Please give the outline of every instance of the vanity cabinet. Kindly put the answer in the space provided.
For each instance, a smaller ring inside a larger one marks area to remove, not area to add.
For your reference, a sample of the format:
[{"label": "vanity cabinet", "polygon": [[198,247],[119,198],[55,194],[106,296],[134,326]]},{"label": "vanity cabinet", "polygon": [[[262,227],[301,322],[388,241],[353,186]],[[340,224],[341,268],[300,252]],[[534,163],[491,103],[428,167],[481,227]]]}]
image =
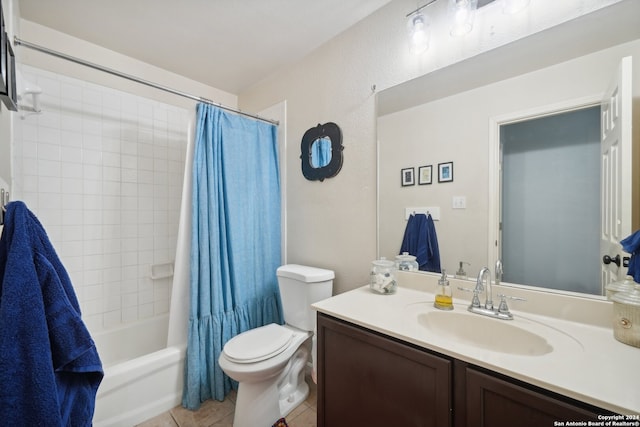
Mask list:
[{"label": "vanity cabinet", "polygon": [[377,426],[495,427],[510,426],[527,427],[554,426],[556,422],[597,420],[597,415],[611,413],[447,356],[438,354],[368,329],[332,317],[318,312],[317,332],[318,360],[318,427]]},{"label": "vanity cabinet", "polygon": [[318,361],[318,427],[350,427],[357,426],[378,427],[399,426],[444,427],[451,426],[452,391],[451,386],[452,360],[442,357],[374,332],[324,315],[319,313],[317,327]]},{"label": "vanity cabinet", "polygon": [[464,366],[457,371],[464,371],[464,383],[465,391],[459,395],[464,396],[464,402],[459,403],[465,407],[465,414],[459,413],[464,422],[456,423],[456,426],[499,427],[532,427],[560,425],[572,421],[598,421],[597,415],[611,414],[609,412],[581,404],[570,399],[499,375],[492,372],[473,367],[464,363],[459,363]]}]

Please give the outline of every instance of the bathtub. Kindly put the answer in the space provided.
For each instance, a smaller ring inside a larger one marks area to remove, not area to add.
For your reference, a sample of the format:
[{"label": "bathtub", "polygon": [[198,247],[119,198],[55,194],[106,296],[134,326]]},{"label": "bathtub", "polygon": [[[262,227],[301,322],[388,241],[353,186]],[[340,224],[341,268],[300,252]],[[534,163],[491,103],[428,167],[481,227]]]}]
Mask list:
[{"label": "bathtub", "polygon": [[129,427],[160,414],[180,404],[182,396],[183,382],[183,369],[186,350],[184,346],[166,347],[169,315],[137,322],[129,326],[94,335],[94,339],[103,364],[105,375],[98,390],[93,425],[97,427],[118,426]]}]

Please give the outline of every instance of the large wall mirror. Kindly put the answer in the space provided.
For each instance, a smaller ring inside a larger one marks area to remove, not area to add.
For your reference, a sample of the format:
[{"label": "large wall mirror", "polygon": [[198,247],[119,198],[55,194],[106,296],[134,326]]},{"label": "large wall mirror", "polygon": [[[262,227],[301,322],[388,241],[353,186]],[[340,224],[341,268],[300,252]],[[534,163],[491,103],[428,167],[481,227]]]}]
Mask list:
[{"label": "large wall mirror", "polygon": [[[492,268],[498,257],[504,260],[505,281],[557,291],[578,293],[586,296],[603,295],[603,285],[625,274],[626,268],[614,264],[602,265],[602,253],[617,250],[602,241],[602,221],[609,214],[601,212],[601,182],[600,121],[607,108],[607,92],[611,82],[616,80],[622,58],[631,56],[634,69],[631,73],[633,114],[625,119],[636,124],[630,143],[635,150],[625,158],[626,169],[620,179],[631,196],[622,201],[619,210],[625,225],[618,233],[630,232],[640,227],[638,191],[640,156],[640,29],[635,17],[640,16],[640,2],[625,1],[384,91],[378,93],[378,255],[393,259],[398,253],[406,225],[405,207],[436,206],[440,208],[440,218],[436,223],[442,267],[453,275],[462,261],[470,280],[484,265]],[[453,183],[401,187],[398,177],[401,169],[439,164],[446,161],[455,163],[456,178]],[[555,241],[539,240],[535,249],[532,234],[511,232],[532,230],[536,227],[554,236]],[[499,166],[506,155],[509,161],[507,176]],[[532,195],[518,200],[513,197],[526,189]],[[535,260],[532,253],[547,255]],[[579,212],[588,210],[591,215],[580,216]],[[563,143],[552,144],[553,138],[559,138]],[[567,218],[559,219],[561,209]],[[547,197],[533,200],[541,193]],[[569,131],[576,137],[565,138]],[[532,151],[523,155],[525,146]],[[576,236],[586,239],[579,244]],[[462,205],[453,202],[464,200]]]}]

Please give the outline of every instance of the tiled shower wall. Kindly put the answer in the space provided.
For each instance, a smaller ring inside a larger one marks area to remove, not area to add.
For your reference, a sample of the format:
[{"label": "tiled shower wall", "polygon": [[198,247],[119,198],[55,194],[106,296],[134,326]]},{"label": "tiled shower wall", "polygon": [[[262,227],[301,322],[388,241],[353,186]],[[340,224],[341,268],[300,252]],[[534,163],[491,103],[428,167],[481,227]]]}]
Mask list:
[{"label": "tiled shower wall", "polygon": [[22,77],[42,88],[41,102],[42,114],[31,115],[20,112],[15,115],[14,127],[12,200],[23,200],[41,221],[71,278],[83,312],[83,319],[93,333],[169,312],[172,281],[171,275],[175,252],[190,113],[186,110],[133,95],[31,67],[22,66]]}]

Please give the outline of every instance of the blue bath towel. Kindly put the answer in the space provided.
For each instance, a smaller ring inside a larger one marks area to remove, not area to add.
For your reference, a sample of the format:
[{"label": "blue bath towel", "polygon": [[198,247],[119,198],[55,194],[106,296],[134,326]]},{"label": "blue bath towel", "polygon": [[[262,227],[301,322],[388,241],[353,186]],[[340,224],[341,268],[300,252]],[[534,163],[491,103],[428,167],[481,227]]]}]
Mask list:
[{"label": "blue bath towel", "polygon": [[433,219],[431,215],[420,214],[410,215],[406,226],[400,253],[407,252],[411,255],[416,256],[416,261],[419,263],[419,270],[440,273],[441,271],[438,240]]},{"label": "blue bath towel", "polygon": [[70,280],[41,224],[22,202],[12,202],[7,205],[4,228],[0,240],[0,276],[2,280],[0,290],[0,419],[4,426],[88,426],[92,424],[96,393],[103,376],[102,366],[94,343],[81,318],[80,309]]},{"label": "blue bath towel", "polygon": [[620,242],[622,246],[625,251],[631,254],[628,269],[628,275],[632,276],[635,282],[640,283],[640,230],[637,230],[629,236]]}]

